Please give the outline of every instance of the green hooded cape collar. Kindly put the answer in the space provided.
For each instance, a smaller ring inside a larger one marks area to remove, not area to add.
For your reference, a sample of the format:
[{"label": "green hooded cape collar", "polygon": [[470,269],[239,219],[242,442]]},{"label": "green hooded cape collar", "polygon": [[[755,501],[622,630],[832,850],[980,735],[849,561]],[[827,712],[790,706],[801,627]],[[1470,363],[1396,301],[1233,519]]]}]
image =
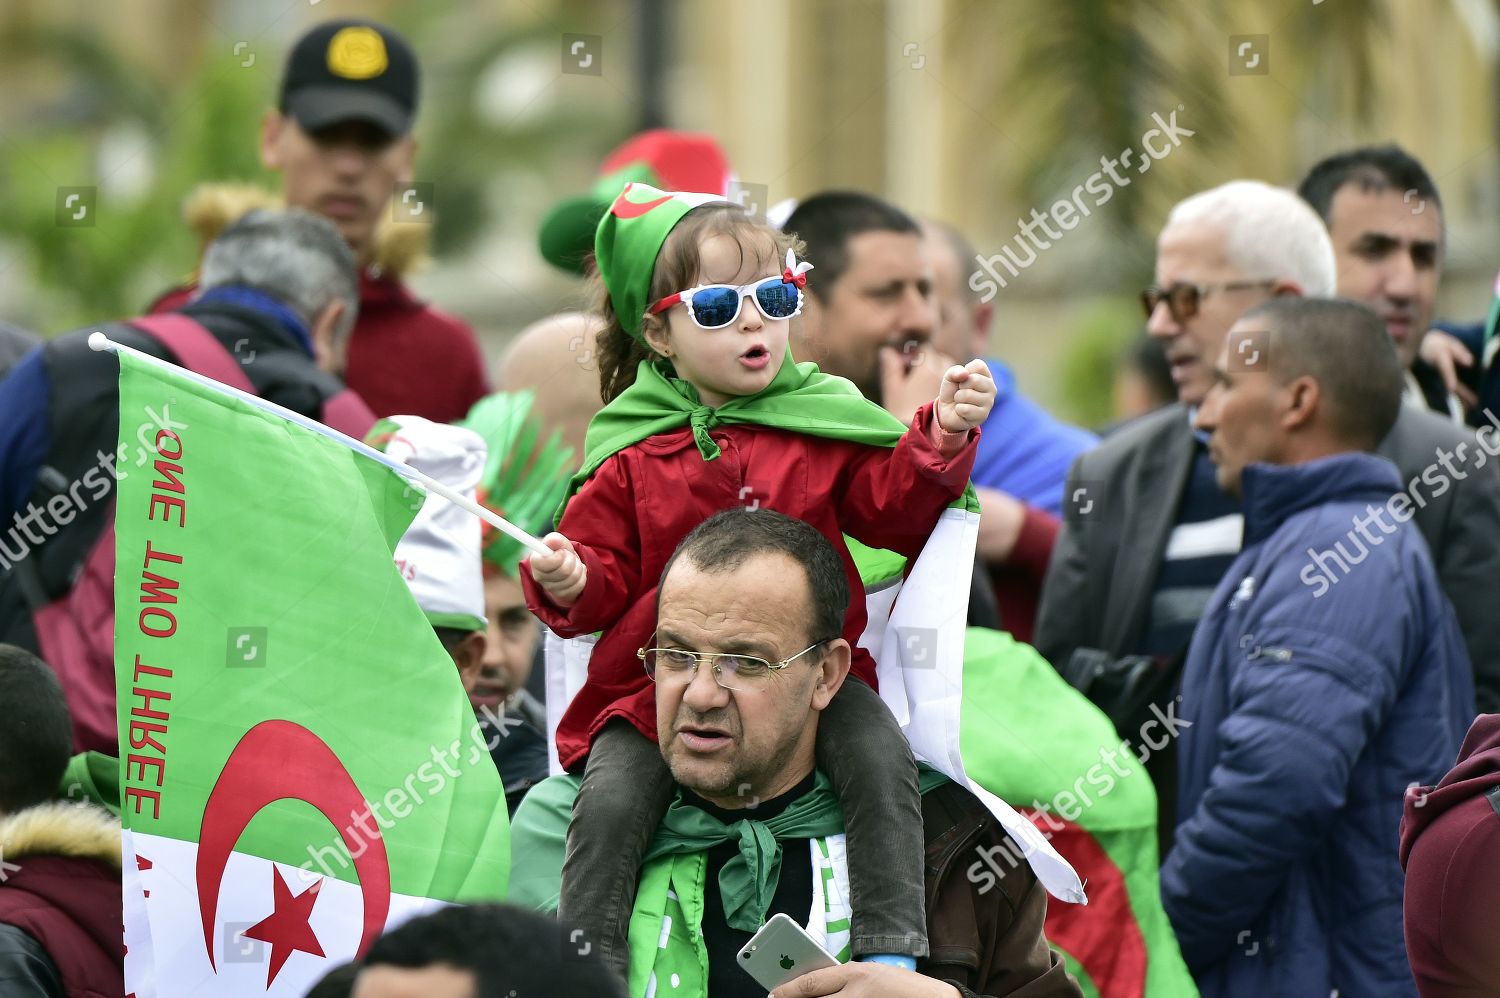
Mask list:
[{"label": "green hooded cape collar", "polygon": [[748,424],[881,447],[895,447],[908,428],[884,409],[864,398],[850,380],[821,372],[813,362],[795,363],[789,347],[778,372],[768,386],[754,395],[735,397],[716,408],[702,404],[694,387],[646,359],[639,364],[635,382],[595,415],[586,432],[584,465],[569,485],[569,497],[578,490],[609,457],[655,435],[690,426],[699,452],[706,462],[720,457],[720,449],[709,430],[721,425]]}]

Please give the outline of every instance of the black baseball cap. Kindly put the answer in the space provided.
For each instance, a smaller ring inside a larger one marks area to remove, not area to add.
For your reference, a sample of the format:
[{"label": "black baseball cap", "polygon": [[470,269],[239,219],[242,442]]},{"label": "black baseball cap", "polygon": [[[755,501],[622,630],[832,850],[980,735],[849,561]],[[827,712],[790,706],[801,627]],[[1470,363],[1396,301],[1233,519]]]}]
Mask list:
[{"label": "black baseball cap", "polygon": [[287,61],[278,105],[283,113],[291,115],[305,131],[314,131],[350,120],[366,120],[397,137],[410,132],[417,107],[419,73],[415,55],[405,40],[387,27],[363,20],[337,20],[315,26],[295,44]]}]

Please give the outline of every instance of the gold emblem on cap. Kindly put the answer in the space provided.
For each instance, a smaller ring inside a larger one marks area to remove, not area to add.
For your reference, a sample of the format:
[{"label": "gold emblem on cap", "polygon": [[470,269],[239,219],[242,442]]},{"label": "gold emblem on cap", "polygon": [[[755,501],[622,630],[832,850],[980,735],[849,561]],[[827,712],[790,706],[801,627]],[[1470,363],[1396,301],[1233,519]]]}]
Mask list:
[{"label": "gold emblem on cap", "polygon": [[388,65],[388,57],[381,34],[371,28],[362,26],[349,26],[338,31],[330,41],[327,52],[327,61],[330,71],[336,75],[349,79],[368,79],[379,75],[385,71]]}]

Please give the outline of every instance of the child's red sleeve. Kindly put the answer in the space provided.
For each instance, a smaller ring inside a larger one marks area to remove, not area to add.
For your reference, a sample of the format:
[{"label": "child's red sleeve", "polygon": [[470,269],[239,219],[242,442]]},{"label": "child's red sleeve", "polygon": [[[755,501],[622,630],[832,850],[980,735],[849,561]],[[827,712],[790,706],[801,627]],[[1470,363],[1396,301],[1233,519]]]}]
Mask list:
[{"label": "child's red sleeve", "polygon": [[572,542],[587,571],[585,586],[574,605],[564,608],[557,605],[531,575],[529,557],[520,563],[520,580],[529,610],[557,635],[566,638],[592,633],[611,626],[625,613],[638,591],[641,547],[634,496],[625,461],[618,454],[602,465],[569,502],[558,530]]},{"label": "child's red sleeve", "polygon": [[936,446],[934,404],[929,402],[918,409],[909,429],[893,449],[850,444],[838,495],[840,524],[845,532],[869,546],[893,550],[910,558],[919,554],[943,510],[963,493],[975,463],[979,430],[970,431],[964,447],[947,457]]}]

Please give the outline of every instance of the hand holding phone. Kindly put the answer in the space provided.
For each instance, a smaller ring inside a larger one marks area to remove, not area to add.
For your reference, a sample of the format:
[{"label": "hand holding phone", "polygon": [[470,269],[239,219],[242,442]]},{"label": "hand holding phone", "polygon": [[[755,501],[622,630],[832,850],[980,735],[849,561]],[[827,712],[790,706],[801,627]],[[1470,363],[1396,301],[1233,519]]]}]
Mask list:
[{"label": "hand holding phone", "polygon": [[740,966],[768,991],[815,970],[836,967],[839,963],[796,921],[784,913],[778,913],[766,922],[736,956]]}]

